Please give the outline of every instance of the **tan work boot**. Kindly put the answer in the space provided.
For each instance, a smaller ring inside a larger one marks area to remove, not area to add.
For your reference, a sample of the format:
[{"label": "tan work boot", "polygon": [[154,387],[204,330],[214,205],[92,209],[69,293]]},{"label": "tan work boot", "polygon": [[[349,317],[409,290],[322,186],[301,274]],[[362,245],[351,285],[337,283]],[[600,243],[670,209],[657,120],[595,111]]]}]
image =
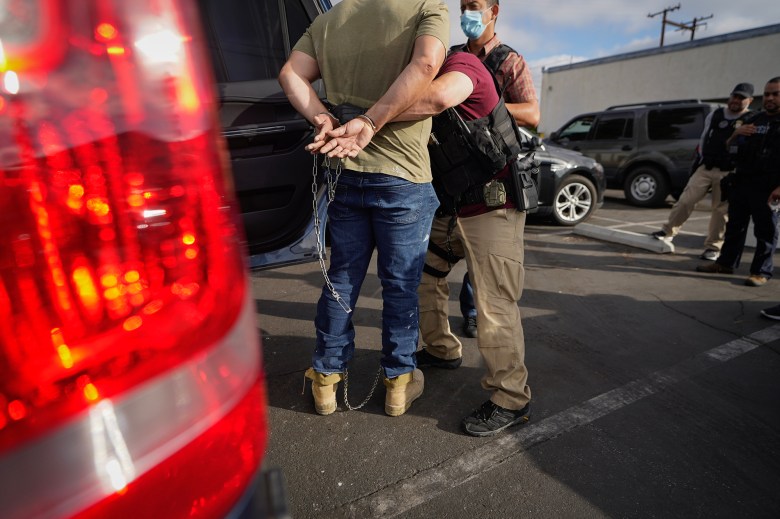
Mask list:
[{"label": "tan work boot", "polygon": [[415,399],[422,395],[424,384],[424,377],[422,371],[416,368],[413,372],[404,374],[392,379],[384,378],[384,383],[387,388],[385,406],[385,413],[390,416],[398,416],[404,414]]},{"label": "tan work boot", "polygon": [[304,376],[312,381],[312,393],[314,398],[315,408],[316,412],[321,415],[328,415],[334,412],[337,406],[336,399],[336,393],[338,384],[344,376],[340,373],[335,373],[327,375],[317,372],[312,368],[308,368]]}]

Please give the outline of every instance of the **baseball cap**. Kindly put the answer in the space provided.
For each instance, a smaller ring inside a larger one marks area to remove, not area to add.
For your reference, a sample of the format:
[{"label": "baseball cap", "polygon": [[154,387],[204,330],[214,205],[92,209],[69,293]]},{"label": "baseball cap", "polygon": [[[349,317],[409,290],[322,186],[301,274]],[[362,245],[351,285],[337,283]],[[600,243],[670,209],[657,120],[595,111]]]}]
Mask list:
[{"label": "baseball cap", "polygon": [[741,96],[745,98],[753,97],[754,90],[754,86],[750,83],[738,83],[734,88],[730,95],[737,95]]}]

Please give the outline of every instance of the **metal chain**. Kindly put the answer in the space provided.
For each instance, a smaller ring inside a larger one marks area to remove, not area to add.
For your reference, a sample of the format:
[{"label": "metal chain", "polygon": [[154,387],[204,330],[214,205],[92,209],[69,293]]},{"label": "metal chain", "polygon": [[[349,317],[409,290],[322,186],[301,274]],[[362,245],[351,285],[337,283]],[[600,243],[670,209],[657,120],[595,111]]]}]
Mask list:
[{"label": "metal chain", "polygon": [[[327,287],[335,300],[346,313],[350,313],[352,310],[347,302],[344,301],[332,284],[328,276],[325,261],[325,238],[321,231],[321,224],[319,216],[318,205],[317,161],[318,155],[314,154],[313,157],[312,179],[313,177],[311,190],[313,198],[312,204],[314,221],[314,228],[317,239],[317,244],[316,249],[320,267]],[[336,166],[335,180],[331,174],[330,161],[327,157],[325,160],[327,193],[327,202],[328,206],[334,200],[336,187],[341,171],[341,161],[339,160]]]},{"label": "metal chain", "polygon": [[356,410],[360,409],[365,406],[372,396],[378,384],[378,382],[383,372],[381,364],[368,395],[366,397],[359,405],[355,406],[350,405],[348,398],[348,369],[345,368],[344,374],[343,395],[344,403],[348,410]]},{"label": "metal chain", "polygon": [[[320,233],[321,225],[318,208],[318,185],[317,180],[318,156],[314,154],[312,173],[312,185],[311,189],[313,198],[312,204],[314,219],[314,227],[317,238],[317,254],[320,266],[326,285],[335,299],[345,312],[350,313],[352,310],[334,288],[328,276],[324,256],[325,251],[324,236]],[[340,159],[335,168],[335,179],[330,166],[330,158],[325,157],[326,180],[327,190],[327,202],[328,206],[334,199],[337,183],[342,170],[342,163]],[[382,367],[380,366],[368,395],[358,406],[352,406],[348,401],[348,369],[345,368],[344,374],[343,395],[344,403],[348,410],[358,410],[365,406],[372,397],[382,373]]]}]

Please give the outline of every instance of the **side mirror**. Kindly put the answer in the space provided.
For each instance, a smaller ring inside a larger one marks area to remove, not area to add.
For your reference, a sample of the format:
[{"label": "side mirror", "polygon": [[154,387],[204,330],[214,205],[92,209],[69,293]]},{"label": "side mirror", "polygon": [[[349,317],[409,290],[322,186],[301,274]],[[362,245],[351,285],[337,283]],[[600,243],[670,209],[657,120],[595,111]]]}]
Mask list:
[{"label": "side mirror", "polygon": [[559,133],[556,131],[555,131],[551,133],[549,137],[551,141],[557,141],[559,137]]}]

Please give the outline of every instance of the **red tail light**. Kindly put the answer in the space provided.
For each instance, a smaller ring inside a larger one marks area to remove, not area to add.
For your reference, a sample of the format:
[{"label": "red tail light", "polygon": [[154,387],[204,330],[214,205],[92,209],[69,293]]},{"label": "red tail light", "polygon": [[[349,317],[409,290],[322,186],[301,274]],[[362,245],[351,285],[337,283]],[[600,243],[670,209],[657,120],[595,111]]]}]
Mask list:
[{"label": "red tail light", "polygon": [[[190,1],[183,0],[6,1],[0,20],[0,367],[0,488],[4,488],[0,517],[67,517],[91,507],[110,507],[109,517],[136,517],[140,501],[166,507],[164,517],[206,517],[223,512],[256,471],[265,441],[264,405],[258,345],[223,148],[213,110],[210,71],[201,53]],[[192,450],[204,437],[215,452],[234,450],[231,462],[221,459],[208,467],[206,450]]]}]

